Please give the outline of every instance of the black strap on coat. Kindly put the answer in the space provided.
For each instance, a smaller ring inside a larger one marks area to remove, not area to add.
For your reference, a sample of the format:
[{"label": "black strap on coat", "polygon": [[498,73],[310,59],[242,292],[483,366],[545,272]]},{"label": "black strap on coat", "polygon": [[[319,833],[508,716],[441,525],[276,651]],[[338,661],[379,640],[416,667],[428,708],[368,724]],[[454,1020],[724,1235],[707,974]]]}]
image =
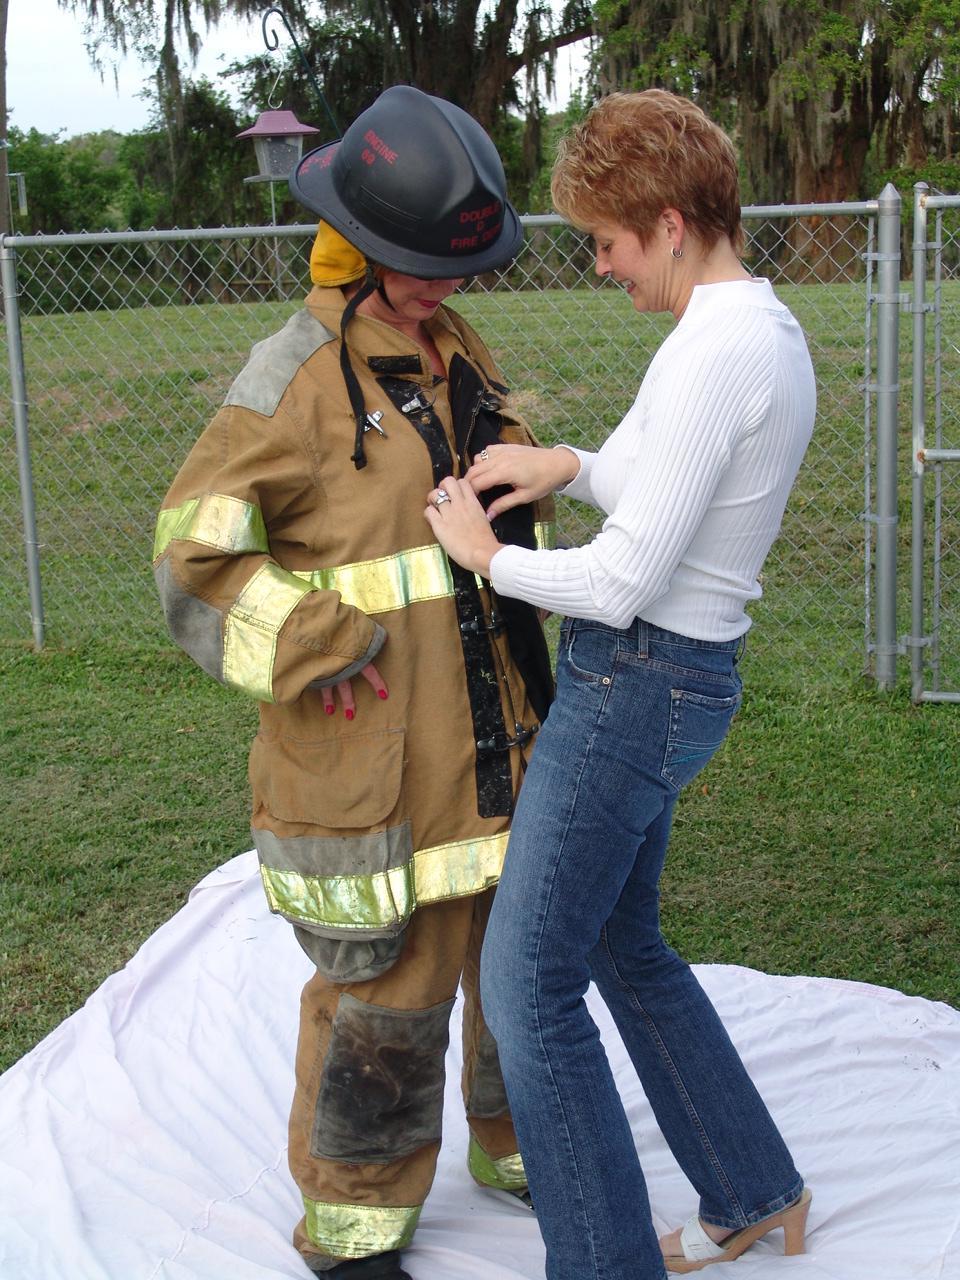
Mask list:
[{"label": "black strap on coat", "polygon": [[[485,383],[475,368],[457,353],[451,359],[448,370],[449,394],[455,436],[462,474],[485,447],[501,442],[502,419],[499,412],[500,402],[495,391]],[[554,697],[554,684],[548,648],[535,606],[514,598],[498,595],[499,608],[506,629],[510,652],[523,678],[531,704],[542,723]],[[491,526],[499,542],[536,549],[533,506],[528,503],[510,509],[494,519]],[[500,485],[479,495],[485,509],[498,497],[510,490]],[[505,395],[507,389],[492,384]]]}]

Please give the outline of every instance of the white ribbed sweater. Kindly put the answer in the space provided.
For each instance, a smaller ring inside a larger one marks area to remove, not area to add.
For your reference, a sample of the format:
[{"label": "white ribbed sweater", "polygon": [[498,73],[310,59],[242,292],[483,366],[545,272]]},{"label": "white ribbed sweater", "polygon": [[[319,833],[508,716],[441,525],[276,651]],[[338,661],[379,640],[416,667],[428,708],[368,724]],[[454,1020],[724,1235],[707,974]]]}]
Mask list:
[{"label": "white ribbed sweater", "polygon": [[816,399],[812,365],[802,331],[765,279],[696,286],[683,316],[655,354],[632,408],[596,454],[575,450],[581,464],[577,477],[561,492],[593,504],[607,515],[600,532],[588,545],[571,550],[533,551],[511,545],[498,551],[491,562],[491,580],[497,591],[558,613],[624,627],[638,616],[655,625],[698,639],[731,640],[751,626],[744,605],[762,594],[757,576],[780,525],[786,501],[813,429]]}]

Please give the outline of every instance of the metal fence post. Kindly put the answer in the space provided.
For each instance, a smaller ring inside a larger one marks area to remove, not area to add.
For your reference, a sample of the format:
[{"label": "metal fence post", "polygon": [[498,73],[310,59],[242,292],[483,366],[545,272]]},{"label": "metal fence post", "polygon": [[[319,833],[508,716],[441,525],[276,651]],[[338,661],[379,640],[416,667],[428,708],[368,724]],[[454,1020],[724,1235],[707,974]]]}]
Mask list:
[{"label": "metal fence post", "polygon": [[914,186],[913,233],[912,255],[913,269],[912,436],[912,555],[911,580],[911,634],[908,642],[911,662],[911,696],[915,702],[920,700],[923,687],[924,661],[923,654],[924,632],[924,460],[926,402],[925,397],[925,369],[927,210],[926,199],[929,189],[927,183],[919,182]]},{"label": "metal fence post", "polygon": [[881,690],[892,689],[896,679],[897,635],[896,616],[897,592],[897,446],[899,374],[900,248],[901,198],[896,188],[889,182],[879,196],[878,203],[877,386],[876,486],[876,593],[875,678]]},{"label": "metal fence post", "polygon": [[28,416],[25,373],[22,342],[15,251],[4,243],[0,247],[0,264],[11,383],[11,394],[16,440],[24,541],[26,557],[34,647],[39,650],[44,646],[44,622],[39,557],[28,427]]}]

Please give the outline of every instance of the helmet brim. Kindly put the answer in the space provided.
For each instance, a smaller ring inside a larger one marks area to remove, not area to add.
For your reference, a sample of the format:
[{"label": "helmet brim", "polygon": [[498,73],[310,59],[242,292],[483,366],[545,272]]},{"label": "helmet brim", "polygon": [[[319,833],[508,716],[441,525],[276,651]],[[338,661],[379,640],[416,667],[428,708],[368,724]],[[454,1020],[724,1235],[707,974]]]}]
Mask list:
[{"label": "helmet brim", "polygon": [[506,266],[516,257],[523,243],[524,235],[519,216],[509,201],[503,201],[503,222],[500,234],[495,242],[477,251],[452,254],[424,254],[397,245],[378,236],[360,224],[337,195],[332,178],[333,165],[317,163],[317,156],[334,153],[340,142],[332,142],[303,156],[289,178],[290,191],[297,200],[331,225],[370,260],[398,272],[423,279],[452,279],[480,274]]}]

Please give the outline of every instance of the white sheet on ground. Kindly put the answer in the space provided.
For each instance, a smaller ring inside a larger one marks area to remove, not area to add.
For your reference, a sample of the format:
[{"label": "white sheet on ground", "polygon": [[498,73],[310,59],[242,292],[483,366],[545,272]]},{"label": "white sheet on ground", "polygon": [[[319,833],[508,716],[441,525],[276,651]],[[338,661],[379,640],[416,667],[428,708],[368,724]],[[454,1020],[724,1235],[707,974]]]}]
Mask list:
[{"label": "white sheet on ground", "polygon": [[[301,1208],[286,1166],[286,1114],[291,1088],[299,990],[310,969],[287,924],[267,914],[253,854],[243,854],[202,880],[186,905],[76,1012],[0,1079],[0,1277],[4,1280],[253,1280],[308,1275],[287,1241]],[[736,1264],[739,1280],[959,1280],[960,1263],[960,1011],[882,988],[836,980],[772,976],[739,967],[705,966],[698,969],[814,1191],[807,1255],[783,1261],[781,1232],[755,1246]],[[543,1252],[535,1219],[475,1188],[464,1167],[466,1136],[459,1095],[459,1020],[455,1013],[449,1050],[444,1143],[437,1178],[404,1263],[415,1280],[532,1280],[543,1277]],[[662,1141],[605,1008],[591,991],[591,1001],[635,1131],[659,1231],[679,1224],[695,1208],[693,1195]]]}]

